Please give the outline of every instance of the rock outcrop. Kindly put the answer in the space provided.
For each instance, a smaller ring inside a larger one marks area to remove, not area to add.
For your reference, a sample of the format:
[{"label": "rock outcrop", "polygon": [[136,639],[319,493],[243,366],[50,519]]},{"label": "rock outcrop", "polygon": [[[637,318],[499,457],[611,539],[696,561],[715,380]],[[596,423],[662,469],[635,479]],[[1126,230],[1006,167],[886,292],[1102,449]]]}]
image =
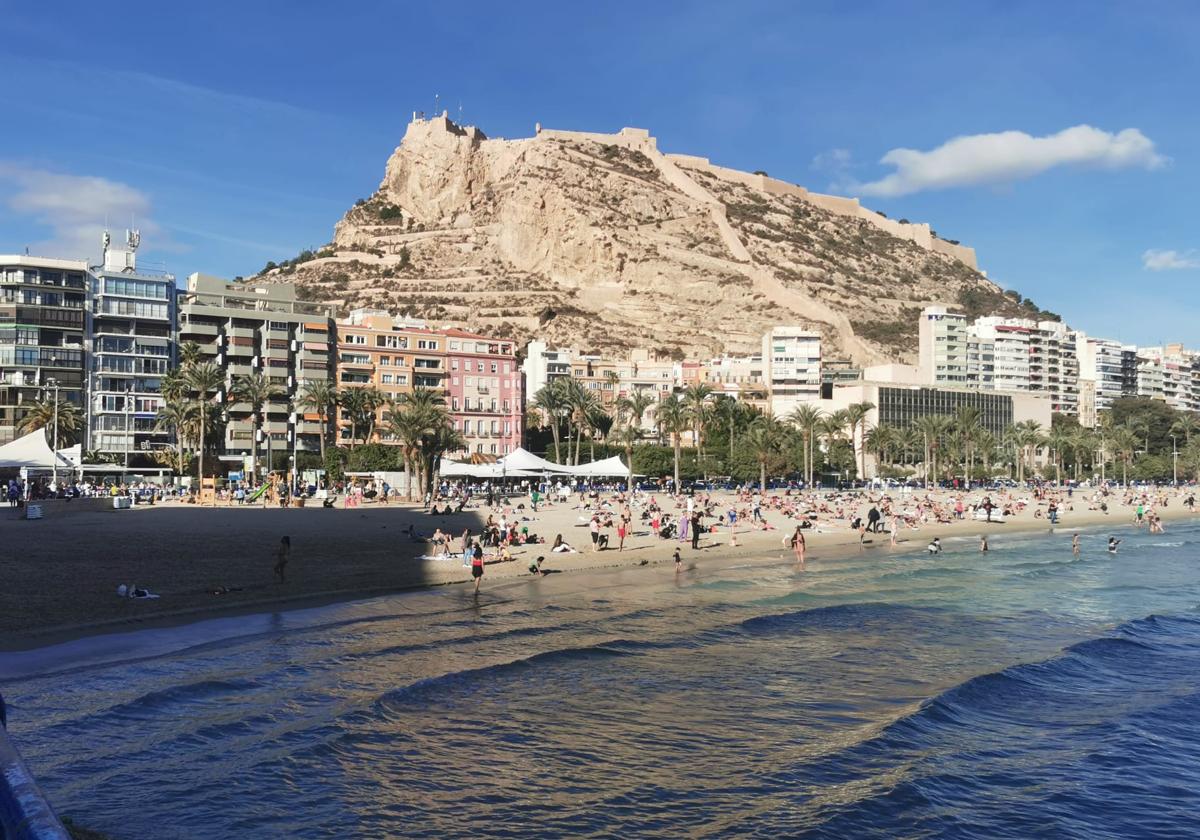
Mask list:
[{"label": "rock outcrop", "polygon": [[614,135],[541,130],[526,140],[489,139],[475,127],[459,127],[445,116],[412,120],[374,195],[360,201],[337,223],[331,245],[266,271],[255,280],[294,280],[305,298],[333,303],[342,310],[369,305],[520,339],[537,335],[589,351],[620,352],[635,347],[688,356],[756,350],[765,329],[774,324],[805,324],[823,333],[827,354],[866,363],[913,356],[918,308],[929,303],[964,304],[981,312],[1037,311],[999,288],[975,269],[973,250],[937,238],[927,226],[892,221],[845,198],[818,195],[784,182],[714,166],[703,158],[662,154],[647,131],[627,128]]}]

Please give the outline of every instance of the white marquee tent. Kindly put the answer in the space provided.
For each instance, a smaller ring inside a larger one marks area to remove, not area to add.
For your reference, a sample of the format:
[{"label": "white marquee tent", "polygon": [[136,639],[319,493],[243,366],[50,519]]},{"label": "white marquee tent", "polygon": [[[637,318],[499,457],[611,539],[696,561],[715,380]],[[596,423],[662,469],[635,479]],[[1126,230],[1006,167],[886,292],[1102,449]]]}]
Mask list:
[{"label": "white marquee tent", "polygon": [[61,452],[55,453],[47,443],[43,429],[37,429],[0,447],[0,468],[21,468],[29,470],[39,470],[52,471],[56,468],[69,471],[76,465]]},{"label": "white marquee tent", "polygon": [[441,476],[450,478],[457,477],[485,478],[524,477],[548,475],[583,477],[627,476],[629,471],[619,456],[615,456],[591,463],[572,466],[553,463],[537,456],[521,447],[493,464],[472,464],[442,459],[439,472]]}]

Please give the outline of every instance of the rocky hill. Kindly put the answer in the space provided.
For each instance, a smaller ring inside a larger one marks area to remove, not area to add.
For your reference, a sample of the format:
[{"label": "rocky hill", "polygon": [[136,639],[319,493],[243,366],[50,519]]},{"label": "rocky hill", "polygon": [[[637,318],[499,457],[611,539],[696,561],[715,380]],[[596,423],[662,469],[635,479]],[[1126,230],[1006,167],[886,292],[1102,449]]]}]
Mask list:
[{"label": "rocky hill", "polygon": [[976,270],[973,250],[938,238],[926,225],[890,220],[850,199],[820,195],[769,177],[716,167],[703,158],[663,154],[645,130],[627,129],[612,135],[542,130],[523,140],[488,139],[477,128],[457,126],[444,115],[433,119],[415,118],[389,161],[379,190],[356,203],[336,225],[331,244],[278,265],[271,262],[255,281],[295,281],[304,298],[332,303],[341,311],[367,305],[520,339],[536,335],[586,351],[615,353],[640,346],[678,357],[757,350],[764,329],[775,324],[804,324],[824,334],[827,357],[851,358],[860,363],[912,358],[916,350],[917,310],[928,303],[954,304],[971,312],[1050,317],[1016,294],[1004,292]]}]

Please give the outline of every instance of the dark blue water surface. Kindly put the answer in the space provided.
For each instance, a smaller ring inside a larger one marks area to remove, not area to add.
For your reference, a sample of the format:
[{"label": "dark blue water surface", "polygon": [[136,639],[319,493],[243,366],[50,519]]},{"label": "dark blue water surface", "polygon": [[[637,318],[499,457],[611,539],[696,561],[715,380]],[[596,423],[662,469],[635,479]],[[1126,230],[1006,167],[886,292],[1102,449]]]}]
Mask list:
[{"label": "dark blue water surface", "polygon": [[1200,526],[1188,523],[1159,536],[1130,533],[1117,556],[1104,551],[1104,533],[1086,534],[1080,558],[1070,554],[1070,535],[992,536],[993,552],[979,554],[974,540],[951,541],[940,557],[874,547],[845,560],[814,558],[803,573],[775,555],[732,564],[702,560],[677,578],[669,565],[492,583],[476,608],[460,588],[96,639],[29,653],[0,655],[14,734],[59,811],[121,838],[233,838],[475,836],[928,838],[933,837],[1194,837],[1200,827]]}]

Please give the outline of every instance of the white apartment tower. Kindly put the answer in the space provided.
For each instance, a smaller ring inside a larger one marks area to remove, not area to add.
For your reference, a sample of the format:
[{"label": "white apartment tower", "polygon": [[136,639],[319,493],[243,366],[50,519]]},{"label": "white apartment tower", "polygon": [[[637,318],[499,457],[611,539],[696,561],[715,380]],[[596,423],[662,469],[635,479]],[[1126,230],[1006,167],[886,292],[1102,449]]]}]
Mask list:
[{"label": "white apartment tower", "polygon": [[933,385],[950,385],[962,387],[968,385],[970,363],[968,341],[968,320],[966,315],[947,311],[944,306],[929,306],[922,311],[919,324],[919,365],[921,380],[925,383]]},{"label": "white apartment tower", "polygon": [[801,403],[816,400],[820,397],[821,379],[821,334],[794,326],[776,326],[763,336],[762,344],[763,379],[767,389],[770,409],[777,416],[785,416]]}]

